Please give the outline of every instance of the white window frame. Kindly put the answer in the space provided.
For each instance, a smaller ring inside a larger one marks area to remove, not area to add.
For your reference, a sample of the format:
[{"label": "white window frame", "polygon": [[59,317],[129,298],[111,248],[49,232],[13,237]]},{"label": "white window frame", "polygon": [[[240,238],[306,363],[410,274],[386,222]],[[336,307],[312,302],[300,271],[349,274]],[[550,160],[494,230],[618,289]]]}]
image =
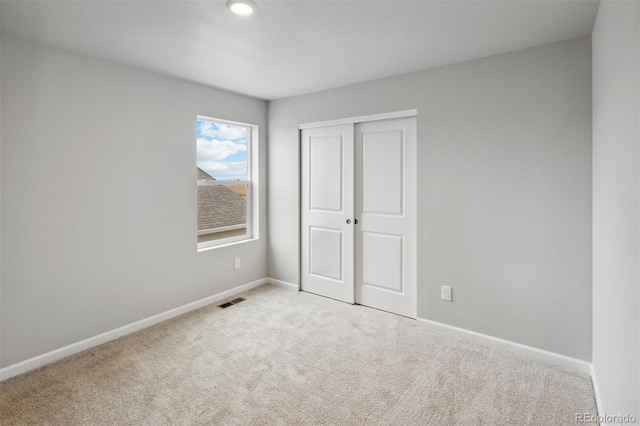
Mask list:
[{"label": "white window frame", "polygon": [[[246,200],[246,225],[247,231],[245,235],[234,236],[200,243],[197,243],[197,251],[204,251],[229,245],[258,239],[258,220],[259,216],[258,207],[258,163],[258,126],[252,124],[198,115],[197,120],[207,121],[217,123],[243,127],[247,128],[247,179],[240,181],[216,181],[197,183],[196,185],[228,186],[231,185],[246,185],[247,189]],[[197,220],[196,223],[196,236],[227,231],[240,228],[242,225],[219,228],[212,232],[207,232],[207,230],[197,231]],[[196,189],[196,210],[198,203]]]}]

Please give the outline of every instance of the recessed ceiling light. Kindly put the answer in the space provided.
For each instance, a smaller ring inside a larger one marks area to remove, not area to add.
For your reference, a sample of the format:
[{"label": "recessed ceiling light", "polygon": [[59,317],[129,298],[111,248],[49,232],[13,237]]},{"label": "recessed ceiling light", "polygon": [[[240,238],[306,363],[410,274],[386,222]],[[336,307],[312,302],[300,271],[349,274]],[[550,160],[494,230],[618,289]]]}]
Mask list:
[{"label": "recessed ceiling light", "polygon": [[256,3],[251,0],[227,0],[226,5],[233,13],[242,16],[247,16],[252,14],[257,7]]}]

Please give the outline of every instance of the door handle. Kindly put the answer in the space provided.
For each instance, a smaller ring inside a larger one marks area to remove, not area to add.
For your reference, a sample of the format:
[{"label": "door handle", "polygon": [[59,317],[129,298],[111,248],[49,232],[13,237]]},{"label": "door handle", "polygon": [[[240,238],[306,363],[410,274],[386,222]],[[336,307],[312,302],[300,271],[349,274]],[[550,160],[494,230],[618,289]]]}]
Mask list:
[{"label": "door handle", "polygon": [[347,219],[346,222],[347,224],[351,224],[351,219]]}]

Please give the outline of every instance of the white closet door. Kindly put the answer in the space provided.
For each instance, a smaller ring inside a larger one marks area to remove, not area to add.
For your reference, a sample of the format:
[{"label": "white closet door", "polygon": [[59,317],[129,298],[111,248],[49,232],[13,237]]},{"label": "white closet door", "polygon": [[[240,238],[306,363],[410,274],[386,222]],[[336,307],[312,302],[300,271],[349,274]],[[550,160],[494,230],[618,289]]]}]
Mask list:
[{"label": "white closet door", "polygon": [[416,118],[412,117],[390,120],[367,122],[356,125],[356,216],[359,220],[356,230],[356,303],[414,318],[416,317],[416,267],[417,263],[416,256]]},{"label": "white closet door", "polygon": [[301,186],[301,286],[302,290],[354,304],[354,132],[354,124],[307,129],[302,131],[301,140],[302,179]]}]

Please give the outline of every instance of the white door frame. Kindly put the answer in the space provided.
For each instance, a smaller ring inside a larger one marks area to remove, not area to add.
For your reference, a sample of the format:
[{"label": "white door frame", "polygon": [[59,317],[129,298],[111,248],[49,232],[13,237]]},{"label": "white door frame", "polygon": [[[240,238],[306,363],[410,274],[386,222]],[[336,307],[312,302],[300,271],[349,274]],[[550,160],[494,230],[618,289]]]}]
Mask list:
[{"label": "white door frame", "polygon": [[364,122],[383,120],[395,118],[410,117],[417,116],[417,109],[407,110],[394,112],[352,117],[340,119],[325,121],[307,123],[299,125],[299,130],[345,124],[354,124]]},{"label": "white door frame", "polygon": [[[299,184],[298,221],[298,252],[299,256],[298,261],[299,268],[298,285],[298,290],[301,291],[302,277],[302,210],[300,204],[302,197],[302,152],[301,148],[302,140],[302,130],[307,129],[345,124],[354,124],[375,121],[407,117],[417,117],[417,110],[413,109],[400,111],[352,117],[325,121],[305,123],[298,126],[298,180]],[[416,272],[416,292],[417,290],[417,270]],[[417,175],[412,177],[417,180]],[[417,193],[413,195],[417,198]],[[417,220],[417,211],[416,213],[416,222]],[[417,314],[417,305],[415,313]],[[417,246],[413,249],[417,250]],[[417,296],[416,298],[416,306],[417,304]]]}]

